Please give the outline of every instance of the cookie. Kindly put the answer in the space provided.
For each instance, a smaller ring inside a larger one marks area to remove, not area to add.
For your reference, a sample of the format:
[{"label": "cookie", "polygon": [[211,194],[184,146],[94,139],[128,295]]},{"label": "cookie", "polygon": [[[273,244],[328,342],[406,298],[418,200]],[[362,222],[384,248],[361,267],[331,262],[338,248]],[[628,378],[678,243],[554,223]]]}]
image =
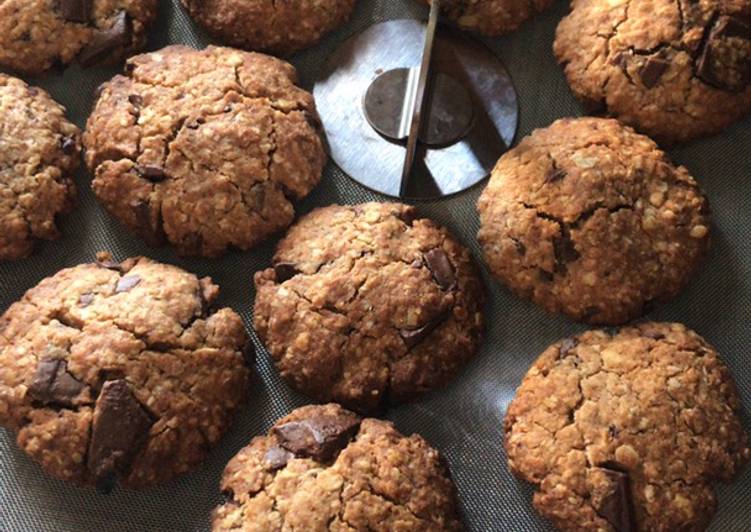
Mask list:
[{"label": "cookie", "polygon": [[228,501],[214,511],[213,532],[261,530],[270,532],[286,530],[325,531],[331,530],[410,531],[462,531],[458,515],[454,486],[438,452],[417,434],[405,438],[391,423],[374,419],[363,419],[335,404],[301,407],[276,423],[266,436],[256,437],[229,462],[222,477],[221,487]]},{"label": "cookie", "polygon": [[312,46],[319,42],[323,36],[345,24],[350,17],[355,5],[355,0],[286,0],[282,2],[263,0],[181,0],[182,4],[197,23],[218,39],[230,45],[246,49],[262,51],[279,55],[287,55]]},{"label": "cookie", "polygon": [[17,433],[18,445],[50,475],[108,491],[118,480],[124,487],[139,488],[163,482],[197,467],[224,433],[245,393],[248,375],[242,352],[247,338],[240,318],[232,309],[209,310],[220,289],[208,278],[199,278],[180,269],[143,258],[131,258],[118,265],[105,254],[100,254],[98,262],[65,269],[39,283],[0,317],[0,425]]},{"label": "cookie", "polygon": [[[516,30],[525,22],[552,5],[553,0],[530,0],[526,1],[512,0],[443,0],[441,7],[444,15],[457,24],[460,28],[490,36],[499,36]],[[431,4],[431,0],[420,0],[424,3]]]},{"label": "cookie", "polygon": [[153,246],[171,243],[181,255],[219,256],[229,247],[247,250],[290,224],[295,216],[292,201],[306,196],[320,179],[326,159],[312,95],[296,86],[296,70],[289,64],[268,56],[212,46],[200,51],[184,46],[170,46],[159,51],[134,57],[127,62],[126,73],[104,84],[85,132],[86,163],[95,176],[92,185],[98,199],[112,215]]},{"label": "cookie", "polygon": [[0,3],[0,66],[31,74],[39,74],[56,65],[66,65],[75,61],[85,67],[103,63],[110,64],[118,62],[143,47],[148,29],[156,17],[158,0],[6,0]]},{"label": "cookie", "polygon": [[742,405],[731,376],[716,352],[705,340],[681,324],[646,323],[617,332],[593,331],[553,344],[541,355],[528,372],[509,407],[505,422],[505,445],[510,470],[519,477],[537,486],[533,505],[562,531],[704,531],[717,507],[713,484],[719,481],[729,482],[751,456],[739,416]]},{"label": "cookie", "polygon": [[573,0],[571,13],[559,25],[554,47],[556,56],[565,69],[567,79],[575,95],[587,104],[591,111],[607,113],[664,143],[677,143],[718,132],[751,111],[751,0],[708,0],[699,2],[690,0],[655,0],[648,2],[633,0],[615,0],[604,5],[601,0]]},{"label": "cookie", "polygon": [[65,109],[41,89],[29,86],[19,79],[0,74],[0,260],[12,260],[28,256],[39,239],[51,240],[60,237],[56,224],[56,215],[71,211],[76,193],[72,176],[80,163],[80,130],[65,118]]},{"label": "cookie", "polygon": [[335,401],[353,409],[365,412],[408,400],[419,394],[446,384],[475,353],[483,332],[482,306],[483,288],[469,251],[454,240],[448,231],[429,220],[420,218],[415,208],[399,204],[371,203],[354,206],[331,206],[313,211],[291,228],[276,250],[272,268],[256,273],[255,327],[281,374],[295,388],[320,402]]},{"label": "cookie", "polygon": [[535,131],[501,158],[478,202],[481,224],[478,237],[487,263],[492,272],[520,297],[528,298],[549,311],[563,313],[576,320],[594,324],[622,324],[649,311],[653,305],[667,301],[681,290],[701,261],[709,245],[710,224],[708,203],[702,191],[684,167],[676,167],[654,142],[609,118],[562,119],[545,129]]}]

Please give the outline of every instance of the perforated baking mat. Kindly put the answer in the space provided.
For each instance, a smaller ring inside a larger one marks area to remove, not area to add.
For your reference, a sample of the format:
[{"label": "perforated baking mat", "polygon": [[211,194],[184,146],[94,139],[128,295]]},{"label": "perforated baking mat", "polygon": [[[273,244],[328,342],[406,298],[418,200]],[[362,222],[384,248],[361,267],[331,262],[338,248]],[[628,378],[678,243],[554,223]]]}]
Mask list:
[{"label": "perforated baking mat", "polygon": [[[480,353],[448,387],[386,413],[403,433],[419,432],[447,457],[455,481],[466,528],[475,531],[547,531],[552,527],[534,513],[531,504],[532,488],[509,474],[502,445],[502,422],[517,385],[536,356],[554,341],[584,328],[564,318],[549,315],[527,302],[520,301],[491,279],[483,266],[489,301],[485,310],[489,333]],[[0,429],[0,531],[208,531],[211,509],[221,501],[218,484],[223,467],[230,458],[255,435],[265,433],[276,419],[308,401],[282,383],[256,337],[259,354],[249,399],[231,429],[200,469],[158,488],[141,491],[118,490],[107,496],[49,478],[15,446],[13,434]],[[751,323],[751,120],[743,121],[720,135],[669,151],[675,162],[686,165],[708,193],[714,212],[714,239],[712,253],[697,276],[679,298],[649,314],[650,319],[680,321],[699,332],[717,348],[735,376],[747,412],[751,403]],[[62,219],[63,239],[40,245],[30,259],[0,265],[0,310],[4,310],[30,287],[64,267],[92,260],[97,250],[110,250],[118,259],[142,254],[213,278],[223,289],[218,303],[240,312],[250,330],[253,297],[252,274],[268,265],[276,241],[244,253],[233,252],[220,259],[182,259],[168,249],[152,249],[127,233],[94,200],[85,171],[76,178],[80,190],[77,210]],[[518,138],[561,117],[581,115],[581,109],[571,95],[550,50],[556,25],[567,9],[566,2],[562,2],[509,37],[485,41],[503,59],[518,89],[521,109]],[[310,89],[327,57],[343,40],[377,22],[399,18],[427,18],[427,10],[412,0],[359,0],[352,22],[317,47],[293,58],[305,86]],[[67,107],[69,117],[82,127],[91,108],[95,88],[116,73],[117,69],[80,70],[73,66],[63,74],[53,73],[26,81],[42,86]],[[483,185],[444,201],[418,204],[422,213],[449,227],[480,258],[476,237],[478,221],[474,206]],[[719,509],[712,525],[712,531],[739,532],[751,530],[751,466],[730,486],[719,486]],[[210,40],[194,26],[175,0],[163,0],[159,20],[148,46],[151,51],[174,42],[203,48]],[[330,163],[320,186],[297,207],[300,214],[330,203],[353,203],[384,199],[356,184]]]}]

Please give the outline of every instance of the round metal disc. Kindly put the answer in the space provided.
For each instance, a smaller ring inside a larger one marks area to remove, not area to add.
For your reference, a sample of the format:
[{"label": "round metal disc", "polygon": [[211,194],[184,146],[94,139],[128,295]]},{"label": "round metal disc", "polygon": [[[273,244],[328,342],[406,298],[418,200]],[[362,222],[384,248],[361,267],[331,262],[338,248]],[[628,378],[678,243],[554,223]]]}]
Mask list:
[{"label": "round metal disc", "polygon": [[[416,79],[420,69],[399,68],[383,73],[375,79],[366,92],[363,102],[363,108],[367,120],[374,129],[391,140],[404,140],[409,136],[413,107],[409,105],[408,92],[412,84]],[[438,72],[432,81],[432,89],[426,106],[427,114],[419,135],[420,141],[430,146],[442,146],[455,143],[467,133],[472,125],[473,113],[473,103],[471,97],[461,84],[446,74]]]},{"label": "round metal disc", "polygon": [[[398,197],[406,148],[404,141],[392,141],[379,134],[366,119],[362,101],[374,80],[385,72],[403,68],[410,69],[420,64],[426,26],[418,20],[397,20],[376,25],[349,40],[331,56],[322,76],[315,84],[314,93],[333,160],[348,175],[366,187],[387,195]],[[440,27],[434,51],[433,74],[444,73],[461,84],[473,102],[473,117],[469,131],[457,143],[436,147],[420,144],[414,171],[406,198],[434,198],[456,193],[471,187],[487,177],[500,156],[513,143],[518,121],[517,96],[510,77],[497,57],[484,45],[445,27]]]}]

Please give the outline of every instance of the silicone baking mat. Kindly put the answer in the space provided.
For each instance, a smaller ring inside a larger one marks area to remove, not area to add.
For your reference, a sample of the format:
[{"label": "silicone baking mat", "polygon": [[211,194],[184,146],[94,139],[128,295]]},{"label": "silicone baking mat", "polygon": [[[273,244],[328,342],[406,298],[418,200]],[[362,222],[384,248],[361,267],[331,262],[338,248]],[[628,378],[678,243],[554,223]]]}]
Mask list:
[{"label": "silicone baking mat", "polygon": [[[475,531],[547,531],[551,526],[535,514],[531,505],[532,487],[513,478],[506,468],[502,440],[502,420],[516,387],[534,358],[555,340],[584,329],[564,318],[550,315],[513,296],[490,278],[483,266],[489,301],[486,308],[488,335],[480,353],[449,386],[412,403],[389,411],[387,415],[403,433],[419,432],[446,456],[455,479],[466,528]],[[207,531],[212,508],[222,500],[217,486],[224,464],[255,435],[264,433],[277,418],[308,401],[285,387],[255,337],[260,352],[248,401],[232,428],[200,469],[161,487],[140,492],[119,490],[107,496],[51,479],[14,446],[14,436],[0,428],[0,531]],[[686,165],[708,193],[715,213],[713,251],[698,275],[679,298],[649,314],[650,319],[681,321],[701,334],[717,348],[736,377],[746,411],[751,405],[751,365],[749,359],[751,328],[751,120],[743,121],[719,136],[669,151],[676,162]],[[211,275],[222,288],[219,304],[240,311],[250,330],[253,297],[252,274],[269,264],[275,241],[245,253],[231,253],[220,259],[181,259],[168,249],[152,249],[127,233],[94,201],[87,174],[82,170],[76,179],[80,190],[77,210],[62,219],[63,239],[39,246],[31,258],[10,264],[0,264],[0,311],[6,308],[29,288],[61,268],[92,260],[97,250],[110,250],[118,259],[140,254],[180,266],[201,275]],[[518,88],[521,110],[518,138],[561,117],[581,114],[552,55],[551,47],[556,25],[567,9],[566,1],[561,3],[508,37],[485,41],[502,57]],[[377,22],[398,18],[427,18],[427,10],[412,0],[359,0],[352,22],[317,47],[293,58],[305,86],[310,89],[323,63],[341,41]],[[91,107],[95,88],[116,73],[117,69],[80,70],[74,66],[62,74],[54,72],[28,81],[42,86],[67,107],[69,116],[82,127]],[[448,226],[480,258],[475,236],[479,223],[474,206],[482,186],[441,202],[418,204],[422,213]],[[719,487],[719,508],[711,530],[727,532],[751,531],[751,466],[731,486]],[[363,189],[330,163],[320,186],[297,207],[303,214],[318,206],[386,199]],[[148,46],[151,51],[173,42],[203,47],[210,40],[194,26],[175,0],[163,0],[159,20]]]}]

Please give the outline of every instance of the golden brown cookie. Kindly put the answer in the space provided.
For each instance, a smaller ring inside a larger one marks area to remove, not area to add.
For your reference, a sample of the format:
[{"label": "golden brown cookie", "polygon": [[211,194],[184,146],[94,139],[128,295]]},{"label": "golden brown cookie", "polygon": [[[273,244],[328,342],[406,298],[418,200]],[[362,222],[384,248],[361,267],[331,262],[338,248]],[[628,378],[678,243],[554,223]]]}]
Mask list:
[{"label": "golden brown cookie", "polygon": [[679,324],[646,323],[617,332],[593,331],[561,341],[548,348],[531,367],[510,406],[505,420],[506,446],[510,471],[537,487],[533,505],[562,531],[581,532],[659,531],[704,531],[717,507],[713,483],[730,481],[751,456],[739,416],[741,405],[732,377],[713,348],[694,332]]},{"label": "golden brown cookie", "polygon": [[267,436],[256,437],[230,461],[224,472],[221,487],[228,500],[214,511],[213,532],[252,531],[278,532],[289,530],[313,532],[336,530],[443,532],[463,530],[458,515],[454,486],[438,452],[418,435],[404,437],[388,422],[368,418],[364,419],[333,404],[299,408],[275,424]]},{"label": "golden brown cookie", "polygon": [[316,210],[298,221],[279,244],[273,259],[273,267],[255,274],[256,295],[254,315],[255,327],[282,375],[292,386],[321,402],[336,401],[360,412],[404,401],[447,383],[476,352],[482,336],[483,288],[471,255],[445,229],[426,219],[420,219],[415,208],[400,204],[370,203],[353,206],[332,206]]},{"label": "golden brown cookie", "polygon": [[218,256],[231,247],[247,250],[290,224],[295,216],[292,201],[305,197],[319,181],[326,159],[312,95],[296,86],[296,71],[290,64],[265,55],[212,46],[200,51],[177,45],[129,59],[125,73],[104,84],[84,135],[87,165],[95,177],[92,184],[96,196],[113,216],[153,246],[169,242],[183,255]]},{"label": "golden brown cookie", "polygon": [[[497,36],[511,32],[517,29],[525,22],[552,5],[554,0],[442,0],[442,6],[443,14],[456,23],[460,28],[492,36]],[[430,4],[430,0],[420,0],[424,3]]]},{"label": "golden brown cookie", "polygon": [[60,236],[55,222],[57,215],[71,210],[76,193],[72,175],[79,166],[81,145],[79,129],[65,118],[65,109],[51,98],[44,90],[30,86],[18,79],[0,73],[0,260],[18,259],[30,254],[37,239],[53,240]]},{"label": "golden brown cookie", "polygon": [[355,6],[355,0],[286,0],[282,1],[270,0],[180,0],[194,20],[217,38],[230,45],[246,49],[262,51],[279,55],[287,55],[312,46],[321,40],[324,35],[344,24],[349,18]]},{"label": "golden brown cookie", "polygon": [[616,0],[605,2],[598,0],[573,0],[571,13],[559,24],[554,52],[565,70],[572,91],[594,111],[607,113],[662,142],[675,143],[718,132],[751,111],[751,0]]},{"label": "golden brown cookie", "polygon": [[0,66],[32,74],[38,74],[55,65],[66,65],[76,60],[85,67],[100,63],[114,63],[139,50],[145,43],[147,30],[156,17],[158,0],[5,0],[0,3]]},{"label": "golden brown cookie", "polygon": [[18,445],[54,477],[109,490],[118,481],[125,486],[135,488],[161,483],[198,466],[226,430],[246,391],[248,375],[242,352],[247,338],[240,317],[230,309],[209,310],[220,289],[207,278],[200,279],[178,268],[136,257],[117,265],[104,253],[98,262],[65,269],[39,283],[0,317],[0,425],[17,433]]},{"label": "golden brown cookie", "polygon": [[708,204],[703,192],[684,167],[676,167],[652,140],[609,118],[561,119],[545,129],[535,131],[501,158],[477,204],[482,224],[478,236],[488,266],[511,290],[552,312],[561,312],[577,320],[595,324],[622,324],[647,312],[653,304],[661,303],[676,295],[697,268],[709,245],[710,222]]}]

